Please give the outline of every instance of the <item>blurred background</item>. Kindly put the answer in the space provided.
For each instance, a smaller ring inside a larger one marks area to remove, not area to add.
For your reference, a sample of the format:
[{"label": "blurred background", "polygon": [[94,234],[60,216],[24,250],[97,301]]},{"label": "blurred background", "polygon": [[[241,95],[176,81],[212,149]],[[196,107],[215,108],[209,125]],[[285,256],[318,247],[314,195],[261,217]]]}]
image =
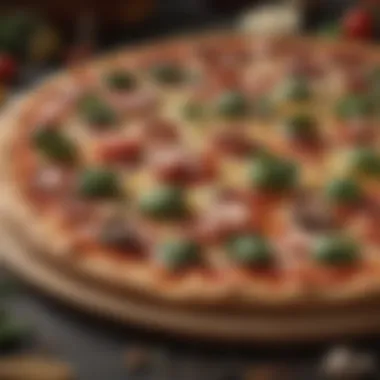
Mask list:
[{"label": "blurred background", "polygon": [[[52,380],[76,378],[82,380],[201,380],[358,379],[380,379],[377,364],[380,347],[377,338],[359,342],[340,341],[325,345],[301,347],[236,347],[216,346],[212,344],[178,341],[132,329],[121,329],[79,314],[45,298],[17,282],[10,274],[3,270],[1,274],[0,353],[0,379]],[[51,72],[89,58],[98,53],[119,46],[161,36],[200,30],[243,27],[247,30],[257,31],[259,8],[273,6],[288,7],[298,22],[289,24],[278,18],[278,26],[285,23],[290,33],[323,33],[334,38],[354,38],[378,40],[380,1],[316,0],[261,1],[257,0],[113,0],[104,1],[76,0],[0,0],[0,104],[5,105],[8,100]]]}]

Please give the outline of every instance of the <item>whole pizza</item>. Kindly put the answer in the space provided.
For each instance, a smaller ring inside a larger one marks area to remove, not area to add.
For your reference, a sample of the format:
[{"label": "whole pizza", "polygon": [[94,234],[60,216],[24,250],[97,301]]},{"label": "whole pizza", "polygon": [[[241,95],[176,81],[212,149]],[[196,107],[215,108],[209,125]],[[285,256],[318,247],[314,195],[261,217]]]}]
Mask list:
[{"label": "whole pizza", "polygon": [[259,305],[311,305],[336,304],[380,296],[380,54],[371,46],[293,38],[258,39],[251,36],[220,34],[167,41],[111,54],[105,58],[75,67],[49,80],[24,98],[15,118],[4,127],[7,132],[4,163],[8,187],[7,202],[12,215],[44,257],[87,278],[125,292],[175,304],[253,307]]}]

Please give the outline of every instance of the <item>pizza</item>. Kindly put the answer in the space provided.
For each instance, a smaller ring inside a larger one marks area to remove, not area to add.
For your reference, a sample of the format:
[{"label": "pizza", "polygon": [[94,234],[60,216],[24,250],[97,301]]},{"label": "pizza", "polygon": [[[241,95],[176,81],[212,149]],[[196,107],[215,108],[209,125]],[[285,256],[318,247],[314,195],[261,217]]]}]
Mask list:
[{"label": "pizza", "polygon": [[48,259],[63,269],[68,269],[103,286],[109,286],[125,293],[175,305],[242,306],[337,305],[380,296],[380,131],[380,55],[372,46],[301,38],[255,38],[247,35],[222,33],[210,36],[197,36],[161,42],[116,52],[102,59],[75,66],[49,80],[24,97],[15,116],[4,124],[4,191],[8,213],[36,248],[31,254]]}]

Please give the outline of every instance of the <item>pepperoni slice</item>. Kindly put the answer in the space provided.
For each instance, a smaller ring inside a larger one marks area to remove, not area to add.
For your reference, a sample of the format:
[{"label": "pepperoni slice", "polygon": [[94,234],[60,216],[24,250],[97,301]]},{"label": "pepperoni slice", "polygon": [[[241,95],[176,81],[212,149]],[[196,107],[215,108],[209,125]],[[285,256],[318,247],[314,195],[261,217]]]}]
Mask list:
[{"label": "pepperoni slice", "polygon": [[194,233],[197,239],[203,242],[211,244],[218,243],[238,233],[245,233],[256,232],[259,226],[259,215],[253,212],[245,202],[233,200],[226,200],[217,202],[203,216],[196,225]]},{"label": "pepperoni slice", "polygon": [[159,118],[153,118],[153,119],[146,121],[142,126],[143,133],[145,137],[145,139],[153,143],[172,143],[178,141],[179,135],[178,130],[175,124],[171,121],[167,119]]},{"label": "pepperoni slice", "polygon": [[110,104],[116,109],[121,112],[125,112],[132,115],[139,115],[148,112],[151,114],[155,111],[159,103],[158,95],[152,91],[149,91],[145,89],[128,92],[117,92],[111,91],[107,92],[106,97]]},{"label": "pepperoni slice", "polygon": [[141,156],[143,148],[143,144],[142,140],[136,137],[114,137],[101,141],[96,148],[95,154],[98,160],[104,163],[135,163]]},{"label": "pepperoni slice", "polygon": [[302,229],[309,232],[318,232],[327,231],[336,228],[336,221],[334,220],[334,216],[331,209],[327,204],[323,197],[315,192],[309,191],[304,191],[297,194],[292,208],[292,216],[295,223]]},{"label": "pepperoni slice", "polygon": [[325,141],[323,140],[321,136],[316,135],[311,138],[304,138],[294,139],[291,143],[291,148],[294,149],[294,153],[297,155],[295,156],[308,158],[312,160],[315,159],[320,159],[323,149],[326,145]]},{"label": "pepperoni slice", "polygon": [[127,221],[122,218],[115,217],[103,222],[100,228],[98,237],[100,244],[106,248],[122,253],[123,255],[140,256],[146,248],[146,242],[137,228]]},{"label": "pepperoni slice", "polygon": [[223,68],[216,68],[212,67],[214,68],[210,68],[210,72],[208,74],[211,88],[212,87],[218,88],[220,91],[227,89],[232,90],[241,88],[242,84],[242,78],[241,71],[235,68],[229,68],[231,67]]},{"label": "pepperoni slice", "polygon": [[63,195],[70,192],[73,182],[74,175],[70,170],[59,167],[50,166],[44,167],[38,169],[31,174],[29,172],[29,181],[27,185],[27,190],[31,197],[33,197],[35,201],[41,204],[46,204],[50,201]]},{"label": "pepperoni slice", "polygon": [[230,129],[218,133],[214,138],[212,144],[213,148],[217,151],[221,153],[230,155],[238,157],[245,157],[258,151],[260,148],[259,144],[251,139],[243,132]]},{"label": "pepperoni slice", "polygon": [[302,266],[304,262],[307,258],[310,251],[311,237],[303,231],[296,229],[291,228],[283,232],[285,233],[276,239],[277,245],[277,250],[281,255],[280,259],[283,261],[283,265],[290,267],[298,267]]},{"label": "pepperoni slice", "polygon": [[361,145],[369,145],[375,141],[376,133],[376,129],[374,123],[370,121],[362,119],[356,119],[352,120],[348,120],[345,122],[340,124],[336,130],[337,134],[336,139],[340,142],[344,142],[348,144]]},{"label": "pepperoni slice", "polygon": [[151,157],[153,166],[153,170],[156,176],[162,181],[179,184],[194,184],[210,178],[215,172],[213,162],[206,156],[194,156],[178,148],[170,150],[164,150],[158,151]]}]

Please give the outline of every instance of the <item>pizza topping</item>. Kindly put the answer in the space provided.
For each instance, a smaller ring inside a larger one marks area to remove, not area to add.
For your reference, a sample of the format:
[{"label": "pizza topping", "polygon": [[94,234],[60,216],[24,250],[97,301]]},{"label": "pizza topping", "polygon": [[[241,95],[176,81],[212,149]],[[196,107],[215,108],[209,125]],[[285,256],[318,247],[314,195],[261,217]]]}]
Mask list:
[{"label": "pizza topping", "polygon": [[54,126],[44,126],[46,127],[37,128],[34,132],[32,138],[33,143],[39,152],[49,159],[59,162],[64,163],[73,163],[77,157],[77,151],[76,147],[70,139],[66,136],[58,129]]},{"label": "pizza topping", "polygon": [[213,144],[215,148],[219,151],[223,153],[228,154],[235,156],[247,156],[256,153],[260,148],[256,142],[251,140],[250,137],[241,131],[234,129],[229,129],[217,133],[214,139]]},{"label": "pizza topping", "polygon": [[273,192],[281,192],[293,189],[297,182],[298,172],[296,165],[292,162],[266,155],[261,156],[256,158],[251,165],[249,173],[252,185],[256,188]]},{"label": "pizza topping", "polygon": [[218,68],[232,68],[237,66],[239,67],[248,61],[250,57],[249,51],[243,47],[237,48],[235,45],[232,50],[229,45],[228,48],[217,46],[214,44],[204,44],[197,48],[197,55],[203,63],[213,69]]},{"label": "pizza topping", "polygon": [[351,94],[344,97],[339,100],[336,106],[336,114],[339,118],[343,119],[364,118],[369,116],[373,114],[374,109],[373,104],[369,96],[365,94]]},{"label": "pizza topping", "polygon": [[351,120],[346,120],[341,126],[338,131],[339,135],[339,139],[345,141],[349,144],[358,145],[370,145],[375,141],[376,137],[376,126],[373,122],[361,119],[353,119]]},{"label": "pizza topping", "polygon": [[78,191],[81,196],[88,198],[112,198],[120,196],[121,192],[121,185],[119,181],[118,177],[115,172],[108,170],[104,168],[86,168],[80,175],[78,179]]},{"label": "pizza topping", "polygon": [[142,152],[143,144],[142,140],[137,137],[124,137],[122,136],[118,137],[114,137],[102,140],[96,148],[96,156],[99,161],[103,163],[122,163],[135,163],[140,157]]},{"label": "pizza topping", "polygon": [[218,98],[216,106],[218,114],[223,117],[228,118],[236,118],[244,116],[248,114],[250,106],[246,98],[241,93],[233,91],[229,91],[224,93]]},{"label": "pizza topping", "polygon": [[168,119],[160,118],[154,118],[143,123],[141,127],[145,136],[147,140],[153,143],[168,143],[175,142],[179,139],[179,134],[175,123]]},{"label": "pizza topping", "polygon": [[109,73],[105,76],[105,80],[107,85],[111,90],[120,91],[127,91],[132,90],[136,87],[137,83],[136,78],[130,73],[126,71],[120,70],[116,70]]},{"label": "pizza topping", "polygon": [[227,247],[228,252],[230,256],[233,260],[239,264],[246,266],[261,267],[266,267],[271,264],[272,260],[272,249],[268,243],[265,239],[259,236],[255,235],[242,235],[233,238],[228,242]]},{"label": "pizza topping", "polygon": [[64,184],[65,177],[63,171],[56,167],[46,167],[39,169],[35,177],[35,181],[33,184],[39,191],[44,192],[48,192],[52,191],[57,190]]},{"label": "pizza topping", "polygon": [[313,256],[316,261],[322,264],[332,266],[351,265],[359,259],[359,249],[357,245],[352,241],[348,238],[336,235],[327,235],[319,237],[315,242],[313,249]]},{"label": "pizza topping", "polygon": [[309,100],[312,95],[311,89],[308,83],[304,77],[299,76],[295,76],[285,81],[285,83],[280,87],[281,97],[287,100],[292,101],[300,102]]},{"label": "pizza topping", "polygon": [[326,185],[325,192],[327,199],[334,204],[343,205],[357,205],[363,198],[363,194],[361,189],[357,182],[351,179],[336,179],[331,181]]},{"label": "pizza topping", "polygon": [[367,176],[376,177],[380,176],[380,157],[378,153],[373,149],[369,148],[361,147],[363,148],[358,148],[351,153],[349,159],[349,164],[353,172],[357,174],[362,174]]},{"label": "pizza topping", "polygon": [[97,220],[99,211],[96,207],[85,199],[77,197],[74,198],[71,193],[64,198],[62,203],[59,205],[60,209],[64,211],[63,218],[63,222],[72,228],[76,228],[78,227],[87,230],[87,234],[92,235],[95,230],[94,225],[88,225],[86,224]]},{"label": "pizza topping", "polygon": [[101,228],[99,235],[99,239],[100,243],[106,247],[120,251],[134,254],[143,252],[144,246],[144,242],[141,236],[136,229],[132,227],[130,223],[126,222],[123,218],[113,218],[106,221]]},{"label": "pizza topping", "polygon": [[116,121],[116,115],[113,109],[104,101],[98,97],[94,95],[87,95],[80,103],[79,107],[83,118],[90,124],[100,129],[114,125]]},{"label": "pizza topping", "polygon": [[223,240],[240,233],[247,232],[251,232],[256,230],[258,226],[256,213],[247,206],[242,199],[234,199],[223,198],[217,200],[215,204],[211,205],[204,215],[200,217],[195,229],[195,235],[198,239],[207,243],[218,243]]},{"label": "pizza topping", "polygon": [[171,186],[162,186],[151,190],[143,195],[140,199],[139,206],[142,213],[152,218],[162,220],[169,219],[181,219],[187,216],[189,211],[185,198],[185,194],[180,188]]},{"label": "pizza topping", "polygon": [[136,116],[146,115],[150,114],[154,114],[158,107],[160,103],[160,99],[157,93],[153,90],[144,88],[140,88],[133,91],[111,91],[107,96],[107,100],[112,108],[121,113],[121,115]]},{"label": "pizza topping", "polygon": [[186,119],[191,120],[197,120],[202,119],[205,113],[205,111],[204,107],[201,102],[193,101],[187,101],[183,107],[182,112],[183,115]]},{"label": "pizza topping", "polygon": [[161,63],[157,64],[151,68],[151,75],[153,79],[160,83],[172,85],[180,83],[184,81],[186,77],[185,72],[181,68],[181,67],[173,64],[167,63]]},{"label": "pizza topping", "polygon": [[307,114],[297,114],[292,116],[285,120],[284,126],[285,134],[291,139],[296,141],[305,142],[316,142],[318,136],[318,132],[316,122],[314,118]]},{"label": "pizza topping", "polygon": [[274,114],[275,108],[272,100],[267,96],[263,95],[256,99],[253,110],[254,115],[261,118],[266,118],[270,117]]},{"label": "pizza topping", "polygon": [[59,166],[52,166],[48,165],[39,167],[28,175],[26,179],[28,181],[26,187],[28,194],[38,206],[38,210],[42,210],[46,207],[52,205],[51,201],[56,201],[70,192],[72,188],[74,177],[72,171],[72,167]]},{"label": "pizza topping", "polygon": [[209,86],[219,90],[234,90],[242,87],[243,82],[242,81],[242,77],[241,72],[239,69],[231,67],[225,67],[221,68],[213,68],[207,73]]},{"label": "pizza topping", "polygon": [[195,155],[191,152],[186,152],[183,148],[179,147],[179,148],[168,149],[162,150],[158,150],[152,153],[151,158],[154,173],[159,180],[172,183],[181,184],[193,184],[211,177],[215,172],[212,161],[200,155]]},{"label": "pizza topping", "polygon": [[310,191],[303,191],[297,195],[292,209],[292,213],[295,223],[303,229],[309,232],[318,232],[331,230],[335,228],[335,222],[330,208],[326,201],[318,192],[308,190]]},{"label": "pizza topping", "polygon": [[157,260],[167,269],[173,271],[182,270],[194,265],[198,264],[200,261],[201,247],[195,242],[191,240],[184,238],[176,238],[165,242],[160,246],[158,248],[157,256]]}]

